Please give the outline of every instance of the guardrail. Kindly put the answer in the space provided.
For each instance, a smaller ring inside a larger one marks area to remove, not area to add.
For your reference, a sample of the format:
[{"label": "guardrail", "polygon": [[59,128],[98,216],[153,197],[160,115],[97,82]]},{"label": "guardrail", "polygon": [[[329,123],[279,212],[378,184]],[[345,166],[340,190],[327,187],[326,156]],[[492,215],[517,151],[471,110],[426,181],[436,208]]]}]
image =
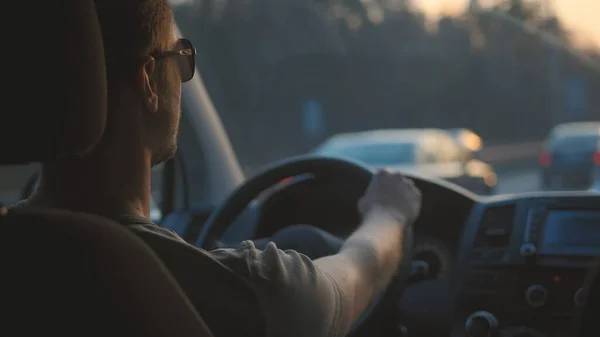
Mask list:
[{"label": "guardrail", "polygon": [[543,142],[528,142],[526,143],[512,144],[488,146],[484,147],[477,155],[480,160],[493,164],[498,164],[516,161],[535,159],[539,156],[543,148]]}]

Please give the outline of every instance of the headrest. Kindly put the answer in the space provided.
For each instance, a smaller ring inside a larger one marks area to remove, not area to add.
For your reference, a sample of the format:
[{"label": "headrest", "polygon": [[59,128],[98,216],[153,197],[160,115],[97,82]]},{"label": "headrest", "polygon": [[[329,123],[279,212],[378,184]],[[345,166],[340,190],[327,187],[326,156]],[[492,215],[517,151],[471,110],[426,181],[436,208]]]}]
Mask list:
[{"label": "headrest", "polygon": [[[6,20],[17,23],[11,29],[4,27],[2,35],[5,48],[2,79],[5,85],[2,94],[4,105],[0,122],[0,164],[19,164],[37,161],[41,162],[50,161],[60,157],[75,155],[86,151],[99,141],[103,133],[106,120],[106,78],[102,40],[93,0],[64,0],[58,1],[12,2],[9,10],[1,11]],[[27,35],[24,31],[32,31],[34,35]]]}]

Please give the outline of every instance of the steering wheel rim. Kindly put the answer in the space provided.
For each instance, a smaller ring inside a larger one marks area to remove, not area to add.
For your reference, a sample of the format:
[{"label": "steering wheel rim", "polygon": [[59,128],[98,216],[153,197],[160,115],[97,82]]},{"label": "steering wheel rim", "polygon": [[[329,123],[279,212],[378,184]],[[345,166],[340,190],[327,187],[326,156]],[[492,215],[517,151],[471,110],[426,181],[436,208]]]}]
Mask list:
[{"label": "steering wheel rim", "polygon": [[195,245],[206,249],[215,248],[210,246],[214,241],[218,239],[243,211],[247,207],[248,203],[263,191],[286,178],[306,174],[317,176],[338,174],[342,171],[353,176],[353,183],[368,186],[373,174],[372,170],[356,162],[344,159],[318,156],[297,156],[277,163],[267,168],[257,175],[245,182],[232,192],[226,200],[214,211],[204,224]]},{"label": "steering wheel rim", "polygon": [[[352,184],[361,184],[365,190],[372,178],[373,171],[360,163],[345,159],[319,156],[301,156],[291,158],[275,164],[269,167],[237,188],[211,215],[202,228],[195,245],[207,249],[215,248],[217,241],[247,206],[249,202],[266,189],[289,177],[305,174],[311,174],[315,176],[333,176],[342,173],[347,176],[352,176]],[[352,328],[350,332],[355,332],[377,325],[371,319],[377,312],[385,312],[384,308],[395,306],[398,298],[401,294],[410,272],[410,258],[404,258],[399,267],[398,271],[391,284],[378,296],[379,300],[374,303],[365,312]],[[411,225],[404,233],[403,256],[408,257],[413,245],[413,231]],[[385,301],[390,297],[394,297],[393,301]]]}]

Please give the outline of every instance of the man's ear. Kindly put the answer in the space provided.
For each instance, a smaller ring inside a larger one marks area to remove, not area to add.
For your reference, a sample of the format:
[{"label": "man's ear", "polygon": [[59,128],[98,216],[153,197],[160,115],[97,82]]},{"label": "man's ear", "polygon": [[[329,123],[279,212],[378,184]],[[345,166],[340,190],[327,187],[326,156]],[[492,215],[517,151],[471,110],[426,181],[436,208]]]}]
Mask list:
[{"label": "man's ear", "polygon": [[137,85],[141,92],[141,96],[144,104],[149,112],[153,113],[158,111],[158,99],[156,83],[154,80],[154,74],[156,70],[156,62],[154,58],[150,56],[146,56],[142,61],[137,71],[136,81]]}]

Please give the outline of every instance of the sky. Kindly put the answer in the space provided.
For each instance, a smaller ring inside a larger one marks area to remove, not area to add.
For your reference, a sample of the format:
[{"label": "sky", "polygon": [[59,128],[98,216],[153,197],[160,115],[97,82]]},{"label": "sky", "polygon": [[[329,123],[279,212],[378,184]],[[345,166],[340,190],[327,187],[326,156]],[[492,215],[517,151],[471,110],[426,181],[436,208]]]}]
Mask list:
[{"label": "sky", "polygon": [[[564,23],[573,33],[576,41],[586,44],[591,43],[600,47],[600,0],[545,0],[552,4],[559,17]],[[413,0],[413,3],[422,8],[434,18],[441,14],[458,12],[464,9],[470,0]],[[481,0],[480,3],[490,2],[490,0]]]},{"label": "sky", "polygon": [[[600,48],[600,0],[528,0],[531,1],[545,1],[553,6],[561,19],[567,27],[574,35],[575,41],[585,44],[592,44]],[[434,19],[441,14],[450,14],[462,12],[471,0],[411,0],[414,4],[423,9]],[[496,0],[477,0],[482,4],[498,2]],[[168,0],[175,4],[191,0]]]}]

